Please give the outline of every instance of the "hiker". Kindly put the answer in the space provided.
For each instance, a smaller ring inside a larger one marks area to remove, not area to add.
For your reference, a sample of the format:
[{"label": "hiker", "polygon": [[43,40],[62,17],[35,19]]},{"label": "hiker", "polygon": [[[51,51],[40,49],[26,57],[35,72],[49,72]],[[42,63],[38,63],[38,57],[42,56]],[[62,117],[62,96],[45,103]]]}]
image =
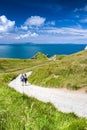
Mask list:
[{"label": "hiker", "polygon": [[27,85],[27,81],[28,79],[26,74],[24,74],[24,79],[25,85]]},{"label": "hiker", "polygon": [[22,73],[20,78],[22,83],[22,86],[24,86],[25,78],[24,77],[24,73],[23,75]]}]

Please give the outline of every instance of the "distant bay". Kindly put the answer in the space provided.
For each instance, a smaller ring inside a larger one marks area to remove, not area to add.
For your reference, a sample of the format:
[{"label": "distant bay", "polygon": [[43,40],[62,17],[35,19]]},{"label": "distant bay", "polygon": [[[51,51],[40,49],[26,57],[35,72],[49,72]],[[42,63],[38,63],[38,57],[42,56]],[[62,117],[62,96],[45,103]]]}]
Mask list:
[{"label": "distant bay", "polygon": [[84,50],[84,49],[87,44],[37,44],[29,43],[25,44],[21,43],[19,44],[0,44],[0,58],[22,58],[20,59],[32,58],[36,53],[41,52],[49,56],[50,57],[56,54],[61,54],[68,55]]}]

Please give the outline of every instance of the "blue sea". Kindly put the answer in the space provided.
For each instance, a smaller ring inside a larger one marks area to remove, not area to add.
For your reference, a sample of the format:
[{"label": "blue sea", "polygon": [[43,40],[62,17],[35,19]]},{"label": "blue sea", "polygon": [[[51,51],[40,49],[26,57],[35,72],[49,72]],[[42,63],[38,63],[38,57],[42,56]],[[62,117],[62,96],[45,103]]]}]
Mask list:
[{"label": "blue sea", "polygon": [[20,44],[22,43],[18,44],[0,44],[0,58],[22,58],[20,59],[32,58],[36,53],[41,52],[49,56],[50,57],[56,54],[61,54],[68,55],[84,50],[84,49],[86,45],[87,44],[36,44],[30,43],[22,44],[24,43]]}]

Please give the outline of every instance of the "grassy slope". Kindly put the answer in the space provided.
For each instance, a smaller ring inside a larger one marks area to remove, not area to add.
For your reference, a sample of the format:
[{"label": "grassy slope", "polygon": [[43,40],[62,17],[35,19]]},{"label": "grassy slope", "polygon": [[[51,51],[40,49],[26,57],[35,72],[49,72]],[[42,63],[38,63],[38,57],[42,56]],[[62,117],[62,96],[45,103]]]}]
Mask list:
[{"label": "grassy slope", "polygon": [[[66,114],[56,110],[52,105],[48,103],[46,104],[36,100],[37,99],[32,98],[28,98],[27,96],[20,94],[7,86],[8,82],[16,77],[18,73],[23,72],[34,69],[41,68],[42,70],[42,66],[51,67],[51,64],[53,68],[53,63],[54,61],[47,61],[49,60],[42,61],[38,59],[39,60],[32,60],[8,59],[0,59],[0,130],[86,130],[87,128],[87,119],[82,118],[78,118],[77,116],[72,113],[70,114]],[[55,64],[57,64],[58,63],[54,63],[54,66],[56,69]],[[61,62],[57,61],[56,62],[60,63]],[[7,75],[6,72],[9,72]],[[48,73],[50,72],[49,70]],[[83,62],[85,62],[84,60]]]},{"label": "grassy slope", "polygon": [[23,72],[24,71],[28,71],[33,69],[38,66],[49,62],[48,61],[47,59],[45,60],[41,60],[37,59],[39,60],[29,59],[25,60],[27,59],[22,60],[24,59],[20,60],[22,59],[0,59],[0,74],[4,73],[15,72],[19,72],[20,74],[21,70]]},{"label": "grassy slope", "polygon": [[44,54],[40,52],[38,52],[34,57],[33,55],[33,59],[37,59],[41,60],[48,59],[48,57]]},{"label": "grassy slope", "polygon": [[29,80],[31,83],[43,86],[52,87],[65,87],[73,89],[76,89],[81,88],[87,86],[87,75],[86,77],[87,73],[87,51],[83,51],[78,53],[77,53],[73,55],[62,57],[64,58],[60,60],[56,60],[51,62],[43,67],[38,67],[32,74],[29,79]]},{"label": "grassy slope", "polygon": [[36,100],[37,99],[32,98],[28,98],[27,96],[20,94],[19,93],[12,90],[11,88],[7,87],[7,83],[15,77],[15,74],[5,74],[7,75],[0,76],[0,130],[86,130],[87,128],[87,119],[82,118],[78,118],[77,116],[72,113],[70,114],[66,114],[56,110],[53,106],[49,103],[46,104]]}]

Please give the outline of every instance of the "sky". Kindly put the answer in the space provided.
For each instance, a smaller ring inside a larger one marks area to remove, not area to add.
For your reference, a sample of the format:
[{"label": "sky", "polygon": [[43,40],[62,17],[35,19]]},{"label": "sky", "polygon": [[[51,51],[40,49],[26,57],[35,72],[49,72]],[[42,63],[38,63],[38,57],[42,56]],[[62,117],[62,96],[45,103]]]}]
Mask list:
[{"label": "sky", "polygon": [[87,44],[87,0],[0,0],[0,43],[23,43],[27,42],[38,43],[74,43]]}]

